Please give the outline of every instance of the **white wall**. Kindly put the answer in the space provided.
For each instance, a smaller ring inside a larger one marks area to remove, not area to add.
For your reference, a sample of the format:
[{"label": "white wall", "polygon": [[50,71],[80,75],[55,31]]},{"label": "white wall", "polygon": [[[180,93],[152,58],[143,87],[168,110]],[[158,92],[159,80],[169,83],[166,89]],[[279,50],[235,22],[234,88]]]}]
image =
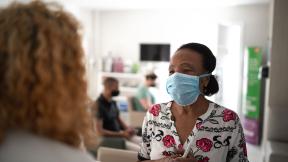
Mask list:
[{"label": "white wall", "polygon": [[220,20],[222,19],[229,22],[237,22],[243,24],[243,43],[244,47],[247,46],[259,46],[265,48],[267,48],[268,39],[269,13],[269,4],[262,4],[258,5],[254,5],[239,7],[227,8],[226,10],[222,10],[219,15],[218,19]]},{"label": "white wall", "polygon": [[268,4],[262,4],[260,5],[254,5],[237,7],[233,7],[216,10],[208,10],[202,9],[190,11],[182,11],[178,10],[170,11],[165,10],[161,11],[157,10],[129,11],[104,11],[100,13],[101,23],[101,56],[106,55],[110,51],[125,58],[130,58],[136,61],[139,59],[139,52],[138,45],[142,42],[162,42],[171,43],[172,47],[172,53],[180,44],[194,41],[206,43],[214,52],[216,48],[217,36],[217,24],[222,22],[227,23],[234,23],[243,25],[243,45],[266,47],[268,36]]},{"label": "white wall", "polygon": [[101,54],[106,55],[110,51],[116,55],[120,55],[125,58],[130,58],[134,61],[139,61],[139,43],[171,43],[172,53],[180,45],[186,42],[197,41],[203,42],[212,45],[216,40],[216,32],[217,28],[215,23],[204,20],[195,16],[196,13],[176,13],[164,11],[164,12],[152,10],[148,11],[121,11],[101,12],[101,28],[102,34],[101,45],[102,47]]},{"label": "white wall", "polygon": [[[244,53],[244,47],[249,46],[258,46],[263,48],[264,52],[266,52],[268,37],[268,26],[269,4],[260,4],[258,5],[252,5],[215,9],[171,10],[132,10],[110,11],[100,11],[100,28],[101,32],[100,47],[100,57],[108,54],[108,52],[112,52],[114,56],[119,56],[139,63],[139,43],[171,43],[171,52],[173,53],[181,44],[189,42],[198,42],[206,44],[217,56],[218,24],[234,24],[242,26],[242,41],[240,53]],[[162,80],[161,84],[164,85],[165,78],[169,74],[165,67],[162,71]],[[242,60],[240,60],[240,64],[242,67]]]}]

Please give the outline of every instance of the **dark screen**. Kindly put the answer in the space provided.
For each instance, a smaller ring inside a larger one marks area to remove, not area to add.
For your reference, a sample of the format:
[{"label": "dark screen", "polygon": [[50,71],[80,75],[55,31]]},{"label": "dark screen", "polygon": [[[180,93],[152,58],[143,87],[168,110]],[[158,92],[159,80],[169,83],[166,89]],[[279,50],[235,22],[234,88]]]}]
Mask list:
[{"label": "dark screen", "polygon": [[170,44],[140,44],[140,60],[143,61],[169,61],[170,57]]}]

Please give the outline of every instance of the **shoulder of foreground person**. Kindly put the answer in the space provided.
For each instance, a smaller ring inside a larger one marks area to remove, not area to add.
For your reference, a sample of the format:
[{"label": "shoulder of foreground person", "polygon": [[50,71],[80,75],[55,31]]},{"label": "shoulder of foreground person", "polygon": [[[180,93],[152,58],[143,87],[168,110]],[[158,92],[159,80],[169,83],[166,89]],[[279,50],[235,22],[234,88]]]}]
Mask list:
[{"label": "shoulder of foreground person", "polygon": [[29,133],[22,131],[17,131],[9,131],[6,135],[4,139],[0,144],[0,162],[15,162],[19,161],[24,162],[69,162],[95,162],[91,155],[85,152],[67,145],[63,143]]}]

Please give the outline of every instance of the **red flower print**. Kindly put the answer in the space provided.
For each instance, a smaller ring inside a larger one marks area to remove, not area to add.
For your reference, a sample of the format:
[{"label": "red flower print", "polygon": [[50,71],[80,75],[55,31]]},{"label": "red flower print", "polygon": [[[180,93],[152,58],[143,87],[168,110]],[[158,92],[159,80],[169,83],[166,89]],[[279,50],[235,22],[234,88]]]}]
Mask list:
[{"label": "red flower print", "polygon": [[196,128],[199,129],[203,128],[202,123],[200,122],[196,124]]},{"label": "red flower print", "polygon": [[184,151],[183,145],[181,144],[179,144],[178,147],[178,151]]},{"label": "red flower print", "polygon": [[223,121],[226,122],[230,121],[231,120],[235,120],[236,118],[236,114],[232,111],[228,109],[226,109],[222,112],[223,116]]},{"label": "red flower print", "polygon": [[195,157],[197,160],[197,162],[209,162],[210,159],[206,156],[207,157],[205,157],[201,155],[196,155]]},{"label": "red flower print", "polygon": [[212,141],[206,138],[202,138],[202,139],[196,141],[196,144],[197,148],[201,149],[203,152],[209,152],[213,145]]},{"label": "red flower print", "polygon": [[164,144],[164,146],[166,146],[168,148],[173,146],[177,144],[176,143],[173,136],[169,135],[166,135],[162,140]]},{"label": "red flower print", "polygon": [[167,156],[171,156],[171,153],[166,151],[163,151],[162,154],[163,155],[167,157]]},{"label": "red flower print", "polygon": [[154,115],[152,116],[158,116],[160,111],[160,107],[161,108],[159,104],[155,104],[157,105],[153,105],[149,110],[150,113]]},{"label": "red flower print", "polygon": [[198,160],[198,162],[209,162],[210,159],[208,157],[204,157],[203,159]]}]

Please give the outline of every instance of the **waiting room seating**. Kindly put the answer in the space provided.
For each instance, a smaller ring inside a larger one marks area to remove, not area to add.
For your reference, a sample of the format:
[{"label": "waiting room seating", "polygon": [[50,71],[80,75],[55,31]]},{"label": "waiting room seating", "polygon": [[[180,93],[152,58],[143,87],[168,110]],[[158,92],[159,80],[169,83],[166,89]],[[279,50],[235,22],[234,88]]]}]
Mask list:
[{"label": "waiting room seating", "polygon": [[116,149],[103,147],[100,147],[98,150],[97,161],[104,162],[136,162],[138,160],[137,157],[137,153],[136,151],[132,151]]},{"label": "waiting room seating", "polygon": [[128,114],[129,118],[128,116],[130,122],[130,126],[137,128],[141,128],[142,126],[143,120],[146,114],[146,112],[144,111],[136,111],[134,107],[134,103],[136,99],[135,97],[128,97]]}]

